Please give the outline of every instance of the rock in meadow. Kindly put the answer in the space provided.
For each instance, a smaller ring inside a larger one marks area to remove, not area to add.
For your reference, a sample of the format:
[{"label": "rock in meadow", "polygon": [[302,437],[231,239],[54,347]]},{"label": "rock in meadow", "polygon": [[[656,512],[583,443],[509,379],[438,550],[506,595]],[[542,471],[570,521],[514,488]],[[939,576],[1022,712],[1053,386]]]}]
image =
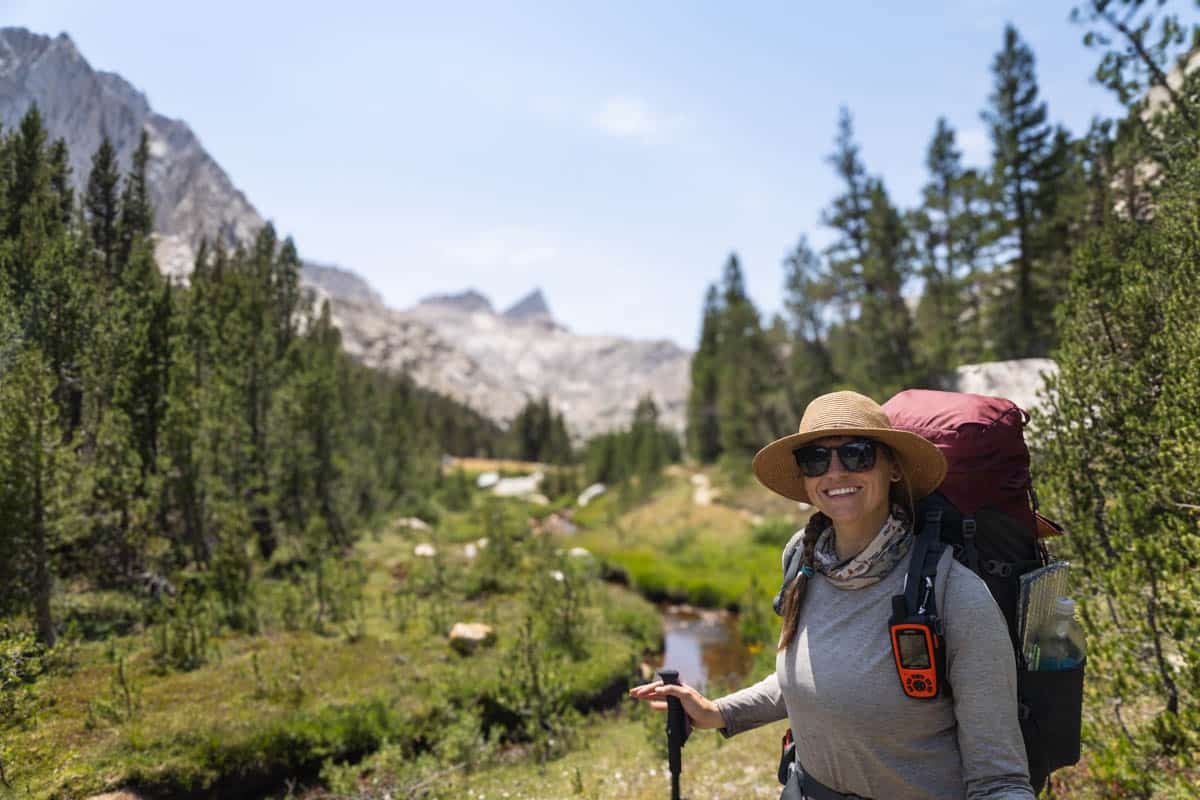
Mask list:
[{"label": "rock in meadow", "polygon": [[492,626],[482,623],[472,623],[458,622],[453,625],[449,634],[449,640],[451,647],[461,654],[466,655],[483,646],[489,646],[495,642],[495,632]]}]

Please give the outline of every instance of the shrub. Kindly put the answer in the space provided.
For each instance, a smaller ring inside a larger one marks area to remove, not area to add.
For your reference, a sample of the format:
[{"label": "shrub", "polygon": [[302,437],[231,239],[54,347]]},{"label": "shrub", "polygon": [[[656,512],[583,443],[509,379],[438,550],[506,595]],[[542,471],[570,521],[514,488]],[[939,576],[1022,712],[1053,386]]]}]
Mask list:
[{"label": "shrub", "polygon": [[1087,736],[1093,768],[1116,792],[1138,797],[1184,785],[1195,772],[1195,755],[1200,749],[1200,717],[1193,699],[1200,695],[1200,592],[1196,578],[1200,564],[1200,510],[1195,481],[1200,471],[1200,322],[1195,292],[1200,280],[1200,163],[1191,148],[1189,159],[1164,174],[1153,220],[1144,223],[1112,217],[1077,253],[1069,293],[1058,313],[1061,345],[1055,354],[1060,373],[1047,382],[1047,411],[1036,420],[1037,464],[1048,508],[1071,532],[1064,544],[1074,564],[1073,577],[1089,639]]},{"label": "shrub", "polygon": [[31,686],[46,669],[46,651],[33,635],[28,633],[14,634],[0,629],[0,728],[23,723],[32,712],[33,698]]},{"label": "shrub", "polygon": [[768,517],[753,527],[751,536],[754,544],[776,547],[782,550],[798,529],[798,525],[793,521],[785,517]]}]

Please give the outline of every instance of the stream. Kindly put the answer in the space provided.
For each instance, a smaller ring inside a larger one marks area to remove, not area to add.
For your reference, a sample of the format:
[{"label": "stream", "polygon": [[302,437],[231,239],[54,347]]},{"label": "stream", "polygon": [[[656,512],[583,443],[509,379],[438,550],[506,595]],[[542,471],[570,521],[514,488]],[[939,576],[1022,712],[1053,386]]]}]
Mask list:
[{"label": "stream", "polygon": [[715,685],[725,689],[739,688],[744,682],[754,657],[741,640],[736,615],[726,610],[703,609],[685,605],[664,604],[659,606],[664,629],[664,650],[659,660],[650,663],[657,669],[663,667],[679,670],[681,681],[702,691]]}]

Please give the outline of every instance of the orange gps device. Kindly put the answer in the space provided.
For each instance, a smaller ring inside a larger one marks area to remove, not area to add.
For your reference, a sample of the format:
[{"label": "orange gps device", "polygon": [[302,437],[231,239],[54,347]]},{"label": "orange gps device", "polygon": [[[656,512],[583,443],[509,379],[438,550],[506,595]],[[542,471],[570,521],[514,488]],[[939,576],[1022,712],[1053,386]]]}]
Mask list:
[{"label": "orange gps device", "polygon": [[938,695],[937,670],[937,637],[931,627],[923,622],[905,621],[889,624],[893,653],[903,690],[907,696],[918,699],[931,699]]}]

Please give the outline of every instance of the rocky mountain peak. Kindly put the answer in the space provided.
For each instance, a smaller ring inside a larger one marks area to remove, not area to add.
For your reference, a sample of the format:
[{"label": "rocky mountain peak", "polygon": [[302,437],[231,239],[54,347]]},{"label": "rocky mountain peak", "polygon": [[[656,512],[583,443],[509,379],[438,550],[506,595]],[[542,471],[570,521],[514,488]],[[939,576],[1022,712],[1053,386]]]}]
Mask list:
[{"label": "rocky mountain peak", "polygon": [[72,179],[77,189],[83,188],[91,167],[91,158],[107,135],[123,168],[127,167],[144,131],[148,136],[151,156],[147,168],[157,236],[156,256],[163,271],[177,276],[189,273],[199,239],[219,240],[229,246],[248,241],[265,221],[203,147],[187,123],[154,113],[145,95],[118,74],[94,70],[65,33],[53,38],[18,28],[0,28],[0,124],[13,128],[35,102],[51,139],[64,138],[69,150]]},{"label": "rocky mountain peak", "polygon": [[335,265],[328,265],[307,261],[303,265],[303,278],[307,283],[323,290],[327,295],[365,306],[384,307],[384,301],[379,292],[364,279],[354,272]]},{"label": "rocky mountain peak", "polygon": [[516,320],[553,320],[549,307],[541,290],[535,289],[502,313],[504,317]]},{"label": "rocky mountain peak", "polygon": [[491,302],[484,294],[472,289],[454,293],[432,295],[421,300],[418,306],[437,306],[469,313],[480,311],[495,313]]},{"label": "rocky mountain peak", "polygon": [[[536,289],[499,315],[486,295],[474,290],[433,296],[405,312],[387,307],[375,288],[349,270],[305,262],[302,276],[306,286],[323,300],[327,299],[347,351],[371,367],[408,373],[418,384],[455,398],[502,422],[513,419],[529,397],[550,396],[577,435],[585,436],[628,424],[638,396],[655,395],[663,422],[682,430],[687,393],[690,353],[669,343],[573,334],[554,321],[543,293]],[[0,28],[0,124],[10,130],[36,102],[51,139],[63,138],[69,148],[73,182],[81,189],[90,171],[92,156],[107,135],[122,169],[127,169],[143,132],[147,134],[150,152],[147,175],[155,215],[156,257],[160,270],[178,278],[189,275],[200,238],[232,246],[249,243],[265,222],[185,122],[155,113],[147,97],[119,74],[95,70],[65,34],[52,38],[20,28]]]}]

